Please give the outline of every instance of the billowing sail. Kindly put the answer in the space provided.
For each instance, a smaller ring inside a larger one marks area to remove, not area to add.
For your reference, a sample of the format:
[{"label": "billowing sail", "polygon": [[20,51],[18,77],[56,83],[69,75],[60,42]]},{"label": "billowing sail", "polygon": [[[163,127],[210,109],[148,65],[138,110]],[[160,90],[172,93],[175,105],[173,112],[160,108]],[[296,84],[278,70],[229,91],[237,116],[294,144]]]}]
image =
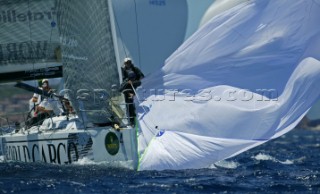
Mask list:
[{"label": "billowing sail", "polygon": [[167,59],[165,64],[160,71],[144,79],[143,88],[139,90],[139,96],[138,119],[140,130],[139,136],[140,170],[154,169],[159,170],[170,169],[206,168],[213,163],[236,155],[279,136],[293,129],[313,104],[320,97],[320,92],[317,88],[320,81],[320,29],[318,22],[320,15],[320,5],[318,1],[292,0],[275,1],[271,0],[256,0],[243,3],[228,11],[222,13],[206,24],[192,36]]},{"label": "billowing sail", "polygon": [[153,72],[164,64],[165,59],[170,56],[170,54],[182,44],[186,31],[188,16],[188,8],[186,0],[135,0],[112,0],[115,17],[120,54],[122,60],[126,57],[131,57],[136,66],[138,67],[146,74]]},{"label": "billowing sail", "polygon": [[59,32],[56,25],[57,15],[57,11],[55,5],[55,0],[49,0],[37,1],[33,0],[27,1],[1,1],[0,6],[0,82],[6,82],[20,80],[30,80],[42,78],[62,77],[62,69],[61,65]]},{"label": "billowing sail", "polygon": [[118,68],[116,60],[116,55],[113,42],[113,29],[111,26],[111,18],[109,1],[105,0],[95,0],[91,1],[83,0],[58,0],[59,20],[59,27],[62,44],[63,76],[65,83],[65,92],[71,100],[73,106],[81,119],[86,122],[101,124],[111,123],[112,119],[112,101],[110,101],[113,95],[113,88],[116,92],[120,82]]}]

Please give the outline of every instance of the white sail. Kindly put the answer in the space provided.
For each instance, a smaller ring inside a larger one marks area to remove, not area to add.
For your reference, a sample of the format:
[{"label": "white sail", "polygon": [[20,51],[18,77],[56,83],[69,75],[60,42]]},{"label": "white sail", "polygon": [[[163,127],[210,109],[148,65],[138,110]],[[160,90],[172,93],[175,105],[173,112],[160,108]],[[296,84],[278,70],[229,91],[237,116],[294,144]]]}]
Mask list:
[{"label": "white sail", "polygon": [[215,162],[231,157],[283,134],[293,129],[313,104],[320,97],[320,91],[316,89],[320,79],[320,55],[318,51],[320,40],[320,28],[317,21],[320,16],[320,4],[316,1],[307,1],[303,0],[261,1],[249,1],[219,15],[205,25],[191,37],[175,52],[167,59],[165,64],[160,71],[146,78],[143,83],[144,90],[140,89],[139,98],[138,118],[140,129],[138,150],[140,154],[139,170],[157,169],[155,170],[171,169],[204,168]]}]

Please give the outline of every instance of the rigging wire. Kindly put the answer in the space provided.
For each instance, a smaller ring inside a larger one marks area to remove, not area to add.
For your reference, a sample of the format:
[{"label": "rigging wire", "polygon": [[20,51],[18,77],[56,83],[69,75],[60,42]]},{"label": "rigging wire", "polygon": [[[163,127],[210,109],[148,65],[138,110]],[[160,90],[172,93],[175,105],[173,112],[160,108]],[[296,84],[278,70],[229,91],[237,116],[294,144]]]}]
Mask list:
[{"label": "rigging wire", "polygon": [[[136,99],[137,99],[140,107],[142,107],[142,110],[143,108],[145,115],[147,112],[143,105],[140,105],[142,103],[139,96],[134,87],[131,83],[130,84],[132,88],[134,93],[135,93]],[[150,131],[153,132],[152,128],[153,129],[158,129],[158,125],[156,125],[154,121],[153,116],[154,115],[150,114],[150,120],[149,118],[150,122],[154,125],[154,128],[149,126],[145,121],[145,124]]]},{"label": "rigging wire", "polygon": [[[142,68],[141,61],[141,51],[140,40],[139,29],[137,13],[137,8],[136,1],[134,0],[134,4],[135,10],[134,8],[135,14],[135,21],[137,28],[136,27],[137,38],[138,54],[138,65],[141,69]],[[117,19],[116,14],[115,14],[114,18],[119,34],[120,39],[123,40],[123,37],[121,31],[120,26]],[[125,57],[128,57],[128,53],[126,51],[126,47],[125,49],[124,44],[122,40],[122,45],[125,55]]]},{"label": "rigging wire", "polygon": [[[136,0],[134,0],[135,14],[136,30],[137,37],[138,53],[138,61],[140,62],[138,62],[140,69],[142,69],[141,58],[141,51],[140,38],[139,29],[138,16]],[[155,124],[152,117],[154,116],[150,115],[150,120],[151,122],[154,126],[154,128],[151,127],[145,123],[147,127],[148,127],[150,131],[151,130],[152,133],[154,131],[151,129],[158,129],[158,125]],[[141,102],[139,98],[138,97],[138,95],[133,86],[134,85],[131,85],[134,91],[134,92],[136,95],[137,96],[139,104],[141,104]],[[143,109],[146,114],[147,112],[143,106],[141,106]]]},{"label": "rigging wire", "polygon": [[[114,16],[114,20],[119,33],[119,36],[122,41],[123,39],[123,38],[120,27],[119,23],[117,19],[116,14]],[[139,60],[138,58],[139,62],[139,64],[138,62],[140,68],[141,68],[140,59],[140,52],[139,35],[139,30],[137,29],[138,42],[138,46]],[[130,84],[133,89],[133,90],[136,95],[137,99],[140,105],[141,102],[138,95],[136,91],[132,85],[133,84]],[[123,41],[120,43],[122,43],[122,47],[125,53],[125,56],[128,57],[128,55],[126,51],[126,48],[124,46]],[[135,0],[134,0],[135,6],[136,23],[138,29],[137,17],[137,13]],[[143,106],[142,107],[145,113],[147,113],[147,112]],[[151,119],[152,124],[156,127],[156,126],[152,120]],[[148,126],[146,126],[150,129],[152,129],[152,127]]]},{"label": "rigging wire", "polygon": [[[118,29],[120,39],[123,40],[121,31],[117,18],[115,13],[114,15],[114,20],[116,24],[116,26]],[[121,44],[125,54],[125,57],[128,57],[128,55],[126,51],[126,48],[124,46],[123,41],[121,41]]]},{"label": "rigging wire", "polygon": [[137,34],[137,38],[138,52],[138,62],[140,69],[142,69],[141,60],[141,51],[140,42],[139,29],[138,20],[137,9],[136,0],[134,0],[135,12],[135,19],[136,25],[137,29],[136,27]]},{"label": "rigging wire", "polygon": [[[135,20],[137,28],[136,27],[137,37],[138,55],[138,64],[141,70],[142,67],[141,62],[141,49],[140,42],[139,29],[137,13],[137,8],[136,1],[134,0],[135,14]],[[150,121],[154,126],[154,128],[149,126],[146,122],[145,124],[150,131],[153,132],[152,128],[153,129],[157,129],[159,127],[153,121],[152,116],[150,116]],[[115,15],[114,19],[119,32],[119,36],[121,40],[123,40],[123,37],[121,31],[116,15]],[[139,98],[138,94],[134,88],[132,84],[130,84],[137,98],[139,104],[141,104],[142,103]],[[122,42],[122,46],[125,53],[125,56],[128,57],[126,50],[124,46],[123,42]],[[146,109],[142,106],[141,106],[144,111],[144,113],[147,113]]]}]

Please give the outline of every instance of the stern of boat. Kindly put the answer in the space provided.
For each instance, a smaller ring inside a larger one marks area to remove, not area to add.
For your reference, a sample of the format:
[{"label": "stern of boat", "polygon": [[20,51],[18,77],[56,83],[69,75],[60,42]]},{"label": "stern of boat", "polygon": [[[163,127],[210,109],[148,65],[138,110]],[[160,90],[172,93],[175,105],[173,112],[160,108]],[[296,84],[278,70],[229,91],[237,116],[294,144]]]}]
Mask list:
[{"label": "stern of boat", "polygon": [[117,130],[111,127],[108,128],[100,129],[99,128],[95,129],[89,129],[93,142],[92,148],[93,152],[93,160],[96,162],[106,162],[106,163],[116,167],[126,167],[132,169],[137,169],[138,159],[137,148],[137,144],[136,129],[131,127],[126,128]]}]

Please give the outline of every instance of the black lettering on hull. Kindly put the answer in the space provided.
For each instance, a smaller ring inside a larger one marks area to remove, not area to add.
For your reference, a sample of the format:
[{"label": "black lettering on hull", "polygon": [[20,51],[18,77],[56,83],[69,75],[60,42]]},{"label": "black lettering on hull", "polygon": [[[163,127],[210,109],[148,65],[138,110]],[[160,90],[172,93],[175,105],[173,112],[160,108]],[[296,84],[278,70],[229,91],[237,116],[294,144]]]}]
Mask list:
[{"label": "black lettering on hull", "polygon": [[29,162],[34,162],[41,161],[47,163],[69,164],[82,158],[88,156],[92,157],[92,148],[93,142],[91,136],[87,134],[79,134],[73,133],[68,135],[68,137],[62,138],[51,139],[29,140],[23,140],[9,141],[4,139],[2,143],[3,150],[6,160],[18,161]]},{"label": "black lettering on hull", "polygon": [[[36,144],[34,144],[32,148],[32,158],[33,162],[37,161],[35,159],[35,148],[37,148],[38,157],[39,156],[40,156],[39,151],[39,146]],[[40,158],[40,157],[39,157],[39,158]]]},{"label": "black lettering on hull", "polygon": [[64,144],[62,143],[61,142],[58,146],[57,151],[57,156],[58,164],[61,164],[61,150],[60,150],[62,146],[64,150],[64,153],[66,153],[66,149]]},{"label": "black lettering on hull", "polygon": [[49,155],[49,159],[50,163],[56,163],[56,150],[54,145],[53,144],[49,144],[47,145],[48,147]]},{"label": "black lettering on hull", "polygon": [[23,150],[25,161],[26,162],[30,161],[30,156],[29,152],[28,147],[24,145],[23,148]]},{"label": "black lettering on hull", "polygon": [[47,161],[44,149],[43,150],[43,145],[42,147],[42,161],[46,163],[47,163]]},{"label": "black lettering on hull", "polygon": [[[79,157],[77,147],[74,143],[70,142],[68,146],[68,159],[70,164],[74,161],[78,161]],[[72,156],[75,156],[75,159],[73,160],[72,161]]]}]

